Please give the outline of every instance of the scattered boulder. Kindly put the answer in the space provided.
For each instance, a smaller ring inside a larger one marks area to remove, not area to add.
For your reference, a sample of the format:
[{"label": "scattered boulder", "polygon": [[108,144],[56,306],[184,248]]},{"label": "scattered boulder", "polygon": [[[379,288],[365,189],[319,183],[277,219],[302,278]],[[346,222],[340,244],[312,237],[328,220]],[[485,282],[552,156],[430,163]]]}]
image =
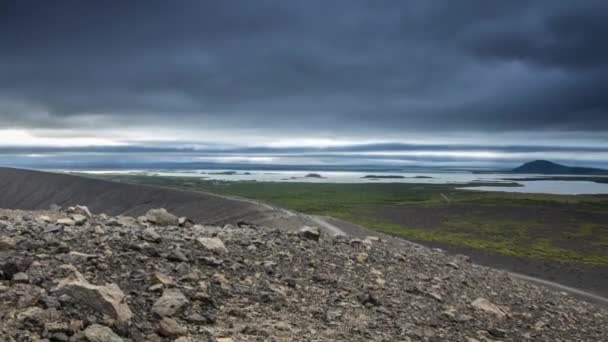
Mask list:
[{"label": "scattered boulder", "polygon": [[[85,225],[78,229],[54,223],[61,213],[10,211],[0,210],[0,341],[89,342],[135,341],[139,342],[250,341],[486,341],[603,341],[608,333],[608,311],[569,296],[514,279],[501,272],[472,264],[450,254],[396,240],[307,237],[307,234],[239,223],[225,228],[199,224],[191,228],[153,226],[147,219],[129,220],[103,215],[88,217]],[[49,214],[53,223],[39,221],[40,214]]]},{"label": "scattered boulder", "polygon": [[180,262],[188,262],[189,260],[187,256],[179,249],[173,249],[167,254],[167,258],[169,261]]},{"label": "scattered boulder", "polygon": [[363,264],[367,262],[369,258],[368,254],[364,252],[363,252],[356,254],[355,258],[358,263]]},{"label": "scattered boulder", "polygon": [[16,246],[16,242],[15,239],[12,238],[7,236],[0,236],[0,251],[10,250],[14,250]]},{"label": "scattered boulder", "polygon": [[319,241],[321,234],[320,229],[317,227],[308,226],[304,226],[298,232],[301,237],[307,239],[317,241]]},{"label": "scattered boulder", "polygon": [[70,218],[60,218],[55,222],[59,225],[68,226],[73,226],[75,225],[75,221]]},{"label": "scattered boulder", "polygon": [[190,302],[183,294],[180,290],[176,289],[165,289],[163,294],[154,304],[152,308],[152,312],[160,317],[173,316],[185,306]]},{"label": "scattered boulder", "polygon": [[493,314],[500,319],[506,318],[510,316],[508,309],[494,304],[488,300],[484,298],[479,298],[474,301],[470,304],[475,308],[485,312]]},{"label": "scattered boulder", "polygon": [[158,333],[162,336],[171,338],[175,338],[187,334],[187,329],[182,326],[175,320],[171,318],[165,317],[159,322]]},{"label": "scattered boulder", "polygon": [[37,220],[40,222],[47,223],[51,223],[52,221],[52,219],[47,215],[40,215],[42,216],[38,216]]},{"label": "scattered boulder", "polygon": [[161,241],[161,236],[152,228],[146,228],[142,233],[142,238],[147,241],[157,243]]},{"label": "scattered boulder", "polygon": [[89,342],[124,342],[124,340],[120,337],[111,329],[107,327],[97,324],[93,324],[86,328],[84,332],[84,336],[86,337]]},{"label": "scattered boulder", "polygon": [[188,218],[184,217],[180,217],[178,220],[178,224],[180,227],[184,227],[189,228],[193,226],[194,224],[194,222]]},{"label": "scattered boulder", "polygon": [[223,254],[228,252],[228,251],[224,244],[222,240],[218,238],[198,238],[197,240],[202,247],[206,250],[214,253],[220,255],[218,254]]},{"label": "scattered boulder", "polygon": [[131,227],[138,226],[138,222],[135,218],[127,216],[119,216],[116,220],[118,225],[120,226],[127,227]]},{"label": "scattered boulder", "polygon": [[171,277],[164,274],[160,272],[156,271],[153,276],[153,282],[161,284],[165,286],[175,286],[175,282],[174,281]]},{"label": "scattered boulder", "polygon": [[77,205],[73,208],[72,213],[75,214],[82,215],[88,218],[92,218],[93,216],[87,206],[79,205]]},{"label": "scattered boulder", "polygon": [[109,284],[105,286],[99,286],[90,284],[78,270],[73,265],[66,265],[63,267],[72,271],[71,275],[60,281],[54,291],[59,295],[65,294],[68,295],[81,305],[90,307],[100,313],[113,318],[122,323],[129,322],[132,316],[132,313],[125,300],[125,295],[116,284]]},{"label": "scattered boulder", "polygon": [[174,215],[170,213],[164,208],[158,209],[152,209],[147,212],[145,216],[148,222],[159,226],[163,226],[178,225],[178,218]]},{"label": "scattered boulder", "polygon": [[77,226],[81,226],[85,224],[86,223],[88,219],[87,216],[80,214],[76,214],[72,215],[72,220],[73,220],[75,225]]},{"label": "scattered boulder", "polygon": [[23,272],[19,272],[15,274],[14,274],[12,279],[14,283],[28,283],[29,281],[29,277],[27,273]]}]

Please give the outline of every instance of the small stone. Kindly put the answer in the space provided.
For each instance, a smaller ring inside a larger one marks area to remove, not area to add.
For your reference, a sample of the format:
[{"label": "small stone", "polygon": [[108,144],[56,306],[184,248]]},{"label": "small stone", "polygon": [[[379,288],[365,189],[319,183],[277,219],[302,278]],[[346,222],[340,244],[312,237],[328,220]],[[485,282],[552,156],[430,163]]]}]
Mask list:
[{"label": "small stone", "polygon": [[187,329],[181,326],[178,322],[173,319],[165,317],[159,322],[158,332],[161,336],[173,338],[187,334]]},{"label": "small stone", "polygon": [[88,220],[86,216],[79,214],[75,214],[72,216],[72,220],[73,220],[75,225],[77,226],[81,226],[85,224],[87,221]]},{"label": "small stone", "polygon": [[95,259],[99,257],[98,255],[84,253],[76,251],[70,251],[68,254],[73,257],[80,258],[87,260]]},{"label": "small stone", "polygon": [[56,333],[52,334],[50,340],[53,342],[67,342],[69,341],[69,337],[64,333],[58,332],[60,333]]},{"label": "small stone", "polygon": [[460,268],[458,264],[455,262],[449,262],[447,263],[446,264],[446,265],[451,267],[455,269],[459,269]]},{"label": "small stone", "polygon": [[123,339],[121,338],[109,328],[98,324],[93,324],[85,329],[84,334],[88,341],[93,342],[123,342]]},{"label": "small stone", "polygon": [[56,223],[60,225],[67,226],[73,226],[75,225],[75,221],[69,218],[60,218],[58,219],[57,219]]},{"label": "small stone", "polygon": [[362,244],[367,246],[371,246],[375,243],[373,242],[378,242],[380,239],[378,237],[372,236],[367,236],[362,240]]},{"label": "small stone", "polygon": [[364,305],[368,304],[374,306],[380,306],[381,304],[380,300],[373,293],[369,291],[366,292],[358,296],[359,302]]},{"label": "small stone", "polygon": [[368,259],[368,254],[363,252],[362,253],[358,253],[355,258],[357,262],[362,263],[366,263]]},{"label": "small stone", "polygon": [[292,278],[287,278],[286,277],[285,282],[288,286],[292,288],[296,288],[297,284],[296,280]]},{"label": "small stone", "polygon": [[174,342],[192,342],[194,341],[190,338],[186,336],[181,336],[183,337],[180,337],[174,340]]},{"label": "small stone", "polygon": [[65,332],[69,332],[69,328],[67,323],[61,322],[48,322],[50,323],[45,323],[44,327],[45,331],[50,332],[48,333]]},{"label": "small stone", "polygon": [[216,254],[223,254],[228,252],[228,251],[223,242],[223,241],[218,238],[198,238],[197,240],[202,247],[206,250],[212,252]]},{"label": "small stone", "polygon": [[194,224],[195,223],[191,220],[185,217],[180,217],[178,220],[178,224],[180,227],[184,227],[189,228],[193,226]]},{"label": "small stone", "polygon": [[165,286],[175,286],[175,283],[171,277],[157,271],[158,272],[155,272],[153,276],[153,280],[156,284],[157,283],[161,284]]},{"label": "small stone", "polygon": [[156,284],[149,287],[148,290],[152,292],[161,292],[164,288],[163,284]]},{"label": "small stone", "polygon": [[37,220],[40,222],[47,223],[51,223],[52,221],[50,217],[46,215],[42,215],[37,218]]},{"label": "small stone", "polygon": [[23,272],[17,272],[19,273],[14,274],[12,279],[14,283],[29,283],[29,275]]},{"label": "small stone", "polygon": [[69,327],[69,331],[72,335],[73,334],[77,333],[83,329],[84,325],[83,321],[81,320],[71,320],[68,325]]},{"label": "small stone", "polygon": [[502,338],[506,337],[507,333],[507,331],[502,329],[496,328],[491,328],[487,330],[491,335],[495,337]]},{"label": "small stone", "polygon": [[167,256],[167,260],[177,262],[188,262],[189,260],[185,254],[179,249],[174,249],[169,252]]},{"label": "small stone", "polygon": [[138,223],[136,219],[132,217],[126,216],[119,216],[117,219],[118,226],[119,225],[125,227],[131,227],[138,226]]},{"label": "small stone", "polygon": [[223,262],[223,261],[214,257],[201,257],[199,260],[204,264],[208,266],[217,267],[221,266]]},{"label": "small stone", "polygon": [[85,216],[88,218],[92,218],[92,215],[88,207],[86,206],[81,205],[77,205],[73,208],[72,212],[75,214],[77,214]]},{"label": "small stone", "polygon": [[509,313],[507,309],[496,305],[492,303],[488,300],[484,298],[479,298],[471,303],[472,306],[480,310],[496,315],[499,319],[503,319],[509,316]]}]

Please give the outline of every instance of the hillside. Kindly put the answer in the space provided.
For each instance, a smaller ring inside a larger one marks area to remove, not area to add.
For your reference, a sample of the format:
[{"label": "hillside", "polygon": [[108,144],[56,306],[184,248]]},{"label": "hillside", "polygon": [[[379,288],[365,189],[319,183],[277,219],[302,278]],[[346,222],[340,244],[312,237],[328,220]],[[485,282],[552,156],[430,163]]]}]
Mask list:
[{"label": "hillside", "polygon": [[306,217],[292,214],[283,210],[255,203],[251,201],[201,192],[193,192],[147,186],[125,184],[64,174],[9,168],[0,168],[0,208],[34,210],[43,210],[54,204],[60,206],[70,206],[76,203],[85,203],[95,212],[113,215],[127,215],[136,217],[145,213],[151,208],[164,207],[180,216],[187,216],[201,223],[214,224],[237,224],[241,222],[266,225],[271,227],[296,228],[308,222]]},{"label": "hillside", "polygon": [[65,211],[0,211],[0,337],[5,341],[87,341],[91,342],[154,341],[199,342],[276,341],[601,341],[608,333],[608,312],[559,292],[555,292],[513,279],[504,273],[472,264],[463,256],[452,256],[401,240],[397,242],[369,237],[362,239],[327,235],[314,228],[306,228],[297,232],[253,226],[246,227],[193,225],[164,211],[153,211],[139,218],[90,215],[85,208],[69,208]]},{"label": "hillside", "polygon": [[577,175],[608,175],[608,170],[595,168],[577,167],[571,167],[559,164],[544,160],[535,160],[537,161],[528,162],[520,166],[513,169],[512,172],[516,173],[537,174],[560,174],[564,175],[568,174]]}]

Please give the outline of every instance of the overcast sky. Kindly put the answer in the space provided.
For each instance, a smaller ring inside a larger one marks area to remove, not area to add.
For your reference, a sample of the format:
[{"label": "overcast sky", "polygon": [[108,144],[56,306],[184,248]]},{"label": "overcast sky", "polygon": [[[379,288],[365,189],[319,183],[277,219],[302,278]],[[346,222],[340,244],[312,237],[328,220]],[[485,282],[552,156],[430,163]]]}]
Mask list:
[{"label": "overcast sky", "polygon": [[120,160],[142,155],[170,160],[243,161],[279,163],[427,163],[475,165],[514,164],[527,159],[545,158],[585,165],[608,164],[608,21],[608,2],[603,0],[559,1],[412,0],[384,1],[333,0],[219,1],[48,1],[8,0],[0,2],[0,152],[9,160],[92,156]]}]

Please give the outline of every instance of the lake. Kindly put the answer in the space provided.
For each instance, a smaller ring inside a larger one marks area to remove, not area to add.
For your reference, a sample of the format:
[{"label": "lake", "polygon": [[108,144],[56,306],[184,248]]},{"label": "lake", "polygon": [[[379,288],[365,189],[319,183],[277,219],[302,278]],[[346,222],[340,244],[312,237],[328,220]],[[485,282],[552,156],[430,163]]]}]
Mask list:
[{"label": "lake", "polygon": [[608,184],[599,183],[588,181],[571,181],[539,180],[535,181],[517,181],[517,183],[523,186],[513,187],[489,186],[483,186],[463,187],[458,189],[478,191],[498,191],[505,192],[528,193],[560,194],[567,195],[598,194],[608,194]]},{"label": "lake", "polygon": [[[536,174],[477,174],[466,171],[450,171],[422,170],[395,172],[355,171],[324,171],[255,170],[232,170],[203,169],[199,170],[85,170],[76,172],[97,174],[127,174],[151,176],[186,177],[192,177],[220,181],[292,182],[329,183],[412,183],[435,184],[458,184],[467,185],[459,189],[478,191],[493,191],[558,194],[608,194],[608,184],[604,184],[587,181],[524,180],[527,178],[550,177]],[[475,186],[470,183],[483,183],[510,183],[515,182],[521,185],[516,187],[486,186]],[[75,172],[71,170],[61,170],[61,172]],[[523,180],[505,180],[506,178]]]}]

